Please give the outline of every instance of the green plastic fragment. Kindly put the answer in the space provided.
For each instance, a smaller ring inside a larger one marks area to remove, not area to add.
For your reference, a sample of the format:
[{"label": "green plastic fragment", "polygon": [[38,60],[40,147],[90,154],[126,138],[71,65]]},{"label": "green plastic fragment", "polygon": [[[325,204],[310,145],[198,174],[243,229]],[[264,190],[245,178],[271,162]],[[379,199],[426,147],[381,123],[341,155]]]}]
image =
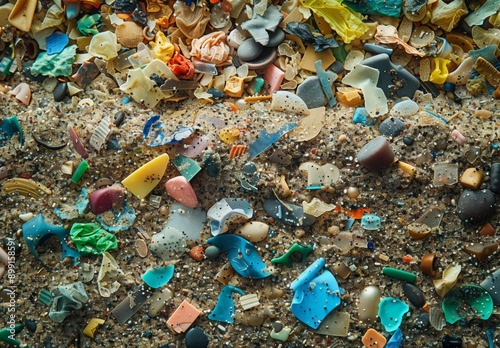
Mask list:
[{"label": "green plastic fragment", "polygon": [[51,292],[45,289],[42,289],[39,293],[39,300],[46,305],[49,306],[52,301],[53,297]]},{"label": "green plastic fragment", "polygon": [[257,77],[250,82],[247,89],[248,93],[252,95],[257,95],[260,91],[264,85],[265,82],[263,78],[259,77]]},{"label": "green plastic fragment", "polygon": [[79,252],[83,254],[90,254],[99,255],[109,250],[117,248],[117,242],[116,237],[112,234],[107,232],[98,225],[93,223],[76,223],[71,227],[70,236],[75,244]]},{"label": "green plastic fragment", "polygon": [[287,340],[291,332],[291,328],[287,327],[285,327],[280,330],[281,331],[276,332],[274,328],[273,329],[271,332],[270,337],[276,340],[285,341]]},{"label": "green plastic fragment", "polygon": [[88,163],[84,160],[82,160],[71,178],[71,181],[76,184],[81,178],[89,167]]},{"label": "green plastic fragment", "polygon": [[485,289],[480,286],[470,284],[466,284],[457,288],[453,288],[445,297],[442,303],[442,308],[447,322],[453,324],[458,321],[461,320],[469,321],[476,318],[478,319],[485,320],[489,319],[493,311],[493,301],[491,296]]},{"label": "green plastic fragment", "polygon": [[15,334],[20,332],[22,330],[23,326],[23,325],[19,323],[20,324],[11,325],[0,330],[0,341],[4,342],[8,344],[16,346],[20,346],[20,341],[16,339],[15,338]]},{"label": "green plastic fragment", "polygon": [[38,56],[36,60],[33,64],[31,68],[31,73],[36,76],[40,74],[44,76],[56,77],[61,76],[68,76],[72,74],[72,65],[75,59],[77,45],[72,45],[65,48],[61,53],[57,54],[49,55],[45,52],[41,52]]},{"label": "green plastic fragment", "polygon": [[345,49],[344,45],[340,44],[338,45],[340,46],[333,48],[331,48],[331,50],[335,58],[342,63],[344,63],[346,59],[348,54],[346,50]]},{"label": "green plastic fragment", "polygon": [[397,269],[389,267],[385,267],[381,270],[383,274],[395,279],[406,281],[411,283],[415,283],[416,279],[416,275],[412,273]]},{"label": "green plastic fragment", "polygon": [[174,164],[181,174],[181,175],[185,177],[187,181],[190,181],[201,169],[197,162],[192,159],[189,158],[182,155],[177,155],[173,160]]},{"label": "green plastic fragment", "polygon": [[300,252],[302,255],[302,259],[300,263],[305,264],[306,257],[313,251],[313,247],[311,246],[303,246],[297,243],[296,243],[291,246],[291,247],[285,254],[277,258],[272,259],[271,262],[274,263],[284,264],[285,266],[290,267],[292,266],[290,259],[291,254],[295,252]]},{"label": "green plastic fragment", "polygon": [[19,139],[20,147],[22,147],[24,143],[24,136],[22,128],[18,120],[16,115],[12,116],[13,117],[3,119],[3,120],[0,126],[0,146],[4,146],[2,145],[15,134],[19,134]]},{"label": "green plastic fragment", "polygon": [[77,28],[82,34],[87,36],[100,34],[97,28],[97,23],[98,25],[101,19],[101,18],[100,14],[95,14],[91,15],[85,14],[87,15],[82,16],[82,18],[77,21]]}]

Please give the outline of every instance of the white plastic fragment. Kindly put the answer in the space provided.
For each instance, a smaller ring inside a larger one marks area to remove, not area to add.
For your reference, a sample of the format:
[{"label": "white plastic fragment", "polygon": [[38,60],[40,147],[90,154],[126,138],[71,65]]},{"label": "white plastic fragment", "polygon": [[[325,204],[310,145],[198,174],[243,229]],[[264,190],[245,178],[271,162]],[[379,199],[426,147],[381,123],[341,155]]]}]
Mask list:
[{"label": "white plastic fragment", "polygon": [[390,112],[391,116],[395,116],[400,117],[404,116],[407,117],[415,115],[419,110],[419,106],[418,105],[415,101],[411,100],[404,100],[395,104],[392,108]]},{"label": "white plastic fragment", "polygon": [[106,140],[107,137],[110,132],[110,123],[108,118],[104,117],[94,131],[90,139],[90,144],[95,150],[99,151]]},{"label": "white plastic fragment", "polygon": [[31,220],[34,216],[34,214],[30,212],[28,213],[23,213],[19,215],[19,217],[21,220],[26,222],[27,221]]},{"label": "white plastic fragment", "polygon": [[434,174],[433,185],[436,187],[447,185],[452,185],[458,183],[458,164],[454,163],[437,163],[433,165]]},{"label": "white plastic fragment", "polygon": [[303,208],[305,214],[311,215],[315,217],[318,217],[322,215],[327,212],[331,211],[335,209],[336,205],[332,204],[328,204],[322,201],[315,197],[311,200],[311,202],[304,201],[302,204]]},{"label": "white plastic fragment", "polygon": [[243,310],[247,310],[254,307],[259,306],[260,304],[257,294],[248,294],[240,297],[240,305],[242,306]]},{"label": "white plastic fragment", "polygon": [[309,111],[307,106],[305,102],[298,96],[290,92],[284,91],[277,91],[272,95],[271,108],[273,110],[279,111],[288,112],[301,115],[309,115]]},{"label": "white plastic fragment", "polygon": [[461,266],[458,264],[450,264],[443,272],[442,279],[437,279],[433,281],[437,293],[443,298],[454,286],[461,271]]},{"label": "white plastic fragment", "polygon": [[102,297],[109,297],[120,288],[120,283],[117,281],[118,277],[125,275],[121,269],[120,269],[116,261],[108,252],[104,252],[102,261],[97,280],[98,284],[98,291]]},{"label": "white plastic fragment", "polygon": [[111,60],[118,56],[118,52],[121,48],[121,45],[118,44],[116,35],[111,31],[105,31],[100,33],[93,36],[89,46],[88,53],[95,57],[102,58],[107,60]]}]

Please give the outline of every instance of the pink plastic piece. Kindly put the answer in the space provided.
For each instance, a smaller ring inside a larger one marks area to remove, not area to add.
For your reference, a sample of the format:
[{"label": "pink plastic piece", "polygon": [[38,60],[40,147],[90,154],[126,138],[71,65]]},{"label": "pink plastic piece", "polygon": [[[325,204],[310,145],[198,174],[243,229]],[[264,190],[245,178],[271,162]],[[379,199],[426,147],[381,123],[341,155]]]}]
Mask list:
[{"label": "pink plastic piece", "polygon": [[95,191],[91,193],[89,199],[92,213],[97,215],[110,210],[116,207],[121,207],[124,203],[125,197],[123,188],[118,187],[106,187]]},{"label": "pink plastic piece", "polygon": [[9,91],[9,94],[13,95],[20,101],[25,105],[27,106],[30,104],[31,98],[31,91],[29,85],[25,83],[20,83],[19,85],[15,87],[12,91]]},{"label": "pink plastic piece", "polygon": [[263,77],[266,83],[268,92],[273,93],[279,90],[285,75],[285,72],[284,72],[273,64],[270,64],[266,69],[265,73]]},{"label": "pink plastic piece", "polygon": [[80,139],[71,125],[68,128],[69,135],[75,150],[85,159],[88,158],[88,153]]},{"label": "pink plastic piece", "polygon": [[168,320],[167,324],[177,333],[185,332],[197,318],[201,312],[197,308],[192,305],[185,299],[179,306]]},{"label": "pink plastic piece", "polygon": [[191,208],[195,208],[198,202],[196,195],[191,185],[184,176],[178,176],[169,180],[165,183],[165,187],[169,195],[173,198],[180,203],[185,205]]},{"label": "pink plastic piece", "polygon": [[456,129],[452,131],[451,136],[458,144],[463,145],[467,142],[467,140],[463,134],[462,134]]}]

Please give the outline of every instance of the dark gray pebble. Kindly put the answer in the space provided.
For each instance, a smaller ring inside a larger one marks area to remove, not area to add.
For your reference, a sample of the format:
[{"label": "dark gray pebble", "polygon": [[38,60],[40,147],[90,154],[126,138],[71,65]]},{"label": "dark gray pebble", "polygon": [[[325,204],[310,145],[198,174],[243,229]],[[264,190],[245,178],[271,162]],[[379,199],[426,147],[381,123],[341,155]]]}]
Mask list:
[{"label": "dark gray pebble", "polygon": [[379,129],[380,134],[385,136],[388,137],[395,137],[401,134],[406,128],[405,124],[401,119],[394,117],[388,117],[380,124]]},{"label": "dark gray pebble", "polygon": [[54,100],[58,102],[63,101],[68,91],[68,86],[66,82],[62,83],[59,83],[56,87],[53,92]]},{"label": "dark gray pebble", "polygon": [[370,171],[375,172],[380,171],[388,167],[393,161],[395,156],[393,151],[385,137],[379,136],[366,144],[359,152],[357,156],[358,162]]},{"label": "dark gray pebble", "polygon": [[407,283],[402,284],[403,292],[408,299],[411,304],[417,308],[421,308],[425,305],[426,301],[425,296],[421,289],[414,285],[415,284]]},{"label": "dark gray pebble", "polygon": [[220,254],[220,249],[215,246],[208,246],[205,250],[205,254],[209,260],[210,259],[213,260],[217,258]]},{"label": "dark gray pebble", "polygon": [[265,46],[270,47],[275,47],[279,45],[284,41],[285,37],[285,33],[280,27],[276,28],[274,32],[269,34],[269,41],[267,45]]},{"label": "dark gray pebble", "polygon": [[276,59],[277,55],[277,51],[275,48],[269,47],[265,47],[262,51],[262,53],[256,58],[252,60],[246,61],[240,57],[240,62],[243,64],[247,64],[249,68],[255,70],[259,69],[263,69],[269,65]]},{"label": "dark gray pebble", "polygon": [[32,332],[32,333],[36,332],[37,327],[37,323],[32,319],[25,319],[25,321],[24,323],[28,331]]},{"label": "dark gray pebble", "polygon": [[483,221],[495,213],[495,195],[488,188],[483,190],[476,191],[470,190],[464,190],[459,199],[457,205],[457,216],[464,222],[475,223]]},{"label": "dark gray pebble", "polygon": [[334,73],[339,74],[343,72],[345,70],[344,67],[343,63],[338,60],[336,60],[329,68],[329,70],[333,71]]},{"label": "dark gray pebble", "polygon": [[124,111],[120,111],[115,114],[114,123],[114,124],[116,127],[120,127],[123,123],[125,119],[126,115]]},{"label": "dark gray pebble", "polygon": [[311,76],[307,78],[298,86],[296,94],[304,101],[309,109],[317,108],[326,105],[326,99],[318,76]]},{"label": "dark gray pebble", "polygon": [[203,330],[199,327],[194,327],[189,330],[188,330],[186,334],[185,339],[186,348],[204,348],[208,347],[209,340],[207,336]]},{"label": "dark gray pebble", "polygon": [[424,329],[428,328],[428,327],[430,323],[429,319],[429,315],[426,313],[421,313],[417,318],[414,323],[416,328],[423,330]]},{"label": "dark gray pebble", "polygon": [[408,146],[409,146],[413,145],[414,141],[414,139],[407,137],[403,137],[403,143]]}]

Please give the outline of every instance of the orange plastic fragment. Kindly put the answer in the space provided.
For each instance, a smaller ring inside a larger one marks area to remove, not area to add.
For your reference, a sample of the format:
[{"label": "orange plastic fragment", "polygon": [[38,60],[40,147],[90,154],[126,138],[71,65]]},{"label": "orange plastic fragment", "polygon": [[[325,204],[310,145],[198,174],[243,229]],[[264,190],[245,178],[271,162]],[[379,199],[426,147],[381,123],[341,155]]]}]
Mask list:
[{"label": "orange plastic fragment", "polygon": [[337,100],[342,104],[349,107],[354,107],[360,105],[362,101],[361,95],[359,90],[355,88],[344,87],[340,87],[337,89],[336,96]]},{"label": "orange plastic fragment", "polygon": [[231,110],[235,113],[237,113],[239,110],[237,106],[233,103],[230,103]]},{"label": "orange plastic fragment", "polygon": [[265,100],[269,100],[272,99],[272,95],[264,95],[260,96],[252,96],[246,97],[244,98],[244,102],[248,103],[249,102],[256,102]]},{"label": "orange plastic fragment", "polygon": [[482,236],[494,236],[496,233],[496,229],[489,223],[487,223],[481,227],[479,231],[479,234]]},{"label": "orange plastic fragment", "polygon": [[350,217],[356,219],[360,219],[364,216],[363,215],[371,213],[369,208],[356,208],[358,209],[350,210],[345,210],[345,213]]},{"label": "orange plastic fragment", "polygon": [[168,66],[177,78],[185,80],[194,78],[195,69],[193,63],[188,59],[181,54],[176,52],[171,59],[167,63]]},{"label": "orange plastic fragment", "polygon": [[168,320],[167,323],[171,329],[177,333],[185,332],[197,318],[200,314],[202,312],[192,305],[186,300],[184,300],[171,316]]},{"label": "orange plastic fragment", "polygon": [[384,336],[375,330],[370,328],[365,334],[362,339],[362,342],[366,348],[382,348],[386,345],[387,340]]},{"label": "orange plastic fragment", "polygon": [[202,261],[204,258],[204,248],[201,246],[194,246],[189,252],[189,256],[195,260],[198,261]]},{"label": "orange plastic fragment", "polygon": [[406,255],[402,258],[402,262],[405,263],[411,263],[409,262],[413,261],[413,257],[408,255]]},{"label": "orange plastic fragment", "polygon": [[248,147],[245,145],[233,145],[230,151],[229,158],[230,159],[232,159],[237,156],[242,156],[246,151]]}]

